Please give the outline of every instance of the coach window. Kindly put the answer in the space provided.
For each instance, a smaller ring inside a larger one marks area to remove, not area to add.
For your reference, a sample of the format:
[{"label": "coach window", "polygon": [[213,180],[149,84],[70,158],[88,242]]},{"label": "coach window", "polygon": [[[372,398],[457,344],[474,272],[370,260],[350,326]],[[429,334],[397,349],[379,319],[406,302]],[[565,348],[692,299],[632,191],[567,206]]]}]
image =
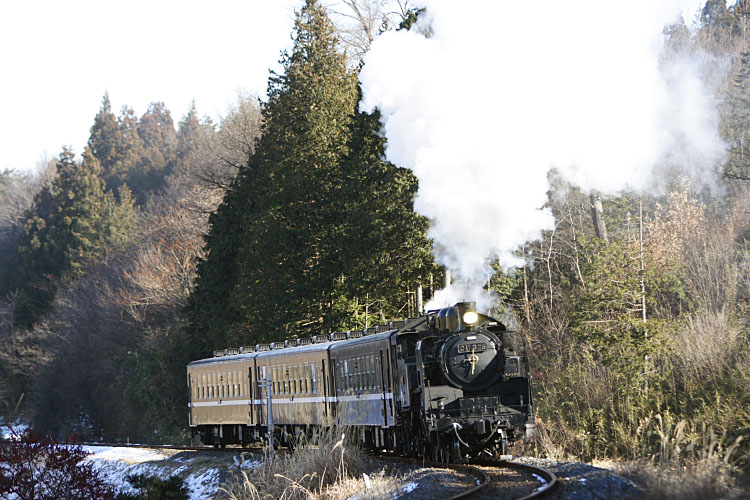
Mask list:
[{"label": "coach window", "polygon": [[363,371],[364,365],[363,367],[362,357],[358,357],[357,360],[357,368],[356,387],[358,392],[361,391],[363,384]]},{"label": "coach window", "polygon": [[356,367],[357,368],[356,373],[357,373],[356,378],[356,389],[358,392],[362,390],[363,384],[363,368],[364,368],[363,364],[362,357],[358,357]]},{"label": "coach window", "polygon": [[371,390],[375,388],[375,370],[374,355],[368,355],[368,378],[369,380],[368,385]]}]

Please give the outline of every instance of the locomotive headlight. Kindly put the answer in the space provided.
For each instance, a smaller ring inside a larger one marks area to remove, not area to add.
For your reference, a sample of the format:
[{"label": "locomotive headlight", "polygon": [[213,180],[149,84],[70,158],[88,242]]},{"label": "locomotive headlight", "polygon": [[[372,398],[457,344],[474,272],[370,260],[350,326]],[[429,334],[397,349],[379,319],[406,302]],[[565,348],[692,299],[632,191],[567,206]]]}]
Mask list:
[{"label": "locomotive headlight", "polygon": [[463,322],[470,325],[475,324],[478,320],[479,319],[478,314],[474,311],[468,311],[464,313],[463,318]]}]

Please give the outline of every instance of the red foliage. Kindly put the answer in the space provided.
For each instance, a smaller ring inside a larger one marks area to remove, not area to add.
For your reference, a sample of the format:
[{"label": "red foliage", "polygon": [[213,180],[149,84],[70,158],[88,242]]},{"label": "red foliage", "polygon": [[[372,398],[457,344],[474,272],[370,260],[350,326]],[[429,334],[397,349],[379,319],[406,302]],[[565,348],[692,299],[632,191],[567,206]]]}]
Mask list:
[{"label": "red foliage", "polygon": [[114,500],[115,496],[111,488],[99,478],[91,463],[83,461],[87,454],[80,445],[69,439],[67,444],[58,444],[47,436],[42,436],[28,429],[21,433],[13,430],[11,438],[0,443],[0,498],[23,500]]}]

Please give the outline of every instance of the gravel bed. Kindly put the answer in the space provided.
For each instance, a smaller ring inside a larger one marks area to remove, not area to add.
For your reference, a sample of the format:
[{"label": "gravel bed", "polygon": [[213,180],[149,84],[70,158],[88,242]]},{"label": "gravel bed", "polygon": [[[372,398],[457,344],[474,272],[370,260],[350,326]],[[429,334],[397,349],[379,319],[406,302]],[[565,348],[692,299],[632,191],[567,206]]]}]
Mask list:
[{"label": "gravel bed", "polygon": [[[512,461],[548,469],[558,477],[558,485],[544,499],[585,500],[637,499],[643,494],[632,481],[617,475],[609,470],[584,463],[574,462],[563,462],[535,458],[517,457]],[[477,482],[473,477],[464,473],[450,469],[391,464],[386,467],[384,462],[378,469],[386,468],[398,474],[405,483],[412,482],[418,485],[415,489],[398,497],[398,500],[432,500],[450,497],[466,490]],[[480,500],[500,500],[516,498],[529,494],[543,483],[530,481],[528,475],[511,469],[496,469],[481,467],[490,473],[492,482],[476,498]]]},{"label": "gravel bed", "polygon": [[402,485],[413,484],[417,486],[397,496],[398,500],[434,500],[440,498],[448,498],[463,492],[476,485],[478,481],[471,474],[447,468],[419,466],[415,464],[372,460],[373,470],[385,470],[390,475],[395,475],[399,478]]},{"label": "gravel bed", "polygon": [[514,457],[514,462],[545,468],[556,475],[559,483],[552,492],[544,498],[587,500],[636,499],[642,497],[642,491],[631,481],[616,474],[609,470],[584,463],[576,462],[561,462],[552,460],[524,457]]}]

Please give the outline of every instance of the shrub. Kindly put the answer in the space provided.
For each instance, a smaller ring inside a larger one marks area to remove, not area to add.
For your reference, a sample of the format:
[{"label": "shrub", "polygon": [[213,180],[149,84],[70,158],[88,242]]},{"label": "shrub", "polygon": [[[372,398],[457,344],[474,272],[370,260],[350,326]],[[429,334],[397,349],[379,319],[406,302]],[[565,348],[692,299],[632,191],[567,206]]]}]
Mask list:
[{"label": "shrub", "polygon": [[0,448],[0,496],[7,499],[26,500],[114,500],[114,494],[110,486],[100,479],[92,464],[84,460],[88,454],[79,445],[70,440],[65,445],[56,443],[49,437],[40,435],[28,429],[21,433],[13,430],[10,438]]},{"label": "shrub", "polygon": [[135,494],[129,493],[122,493],[117,496],[117,500],[188,500],[189,496],[189,492],[182,479],[178,476],[172,476],[167,479],[163,480],[155,476],[148,476],[142,475],[131,475],[127,477],[128,482],[134,487],[140,490],[140,493]]}]

